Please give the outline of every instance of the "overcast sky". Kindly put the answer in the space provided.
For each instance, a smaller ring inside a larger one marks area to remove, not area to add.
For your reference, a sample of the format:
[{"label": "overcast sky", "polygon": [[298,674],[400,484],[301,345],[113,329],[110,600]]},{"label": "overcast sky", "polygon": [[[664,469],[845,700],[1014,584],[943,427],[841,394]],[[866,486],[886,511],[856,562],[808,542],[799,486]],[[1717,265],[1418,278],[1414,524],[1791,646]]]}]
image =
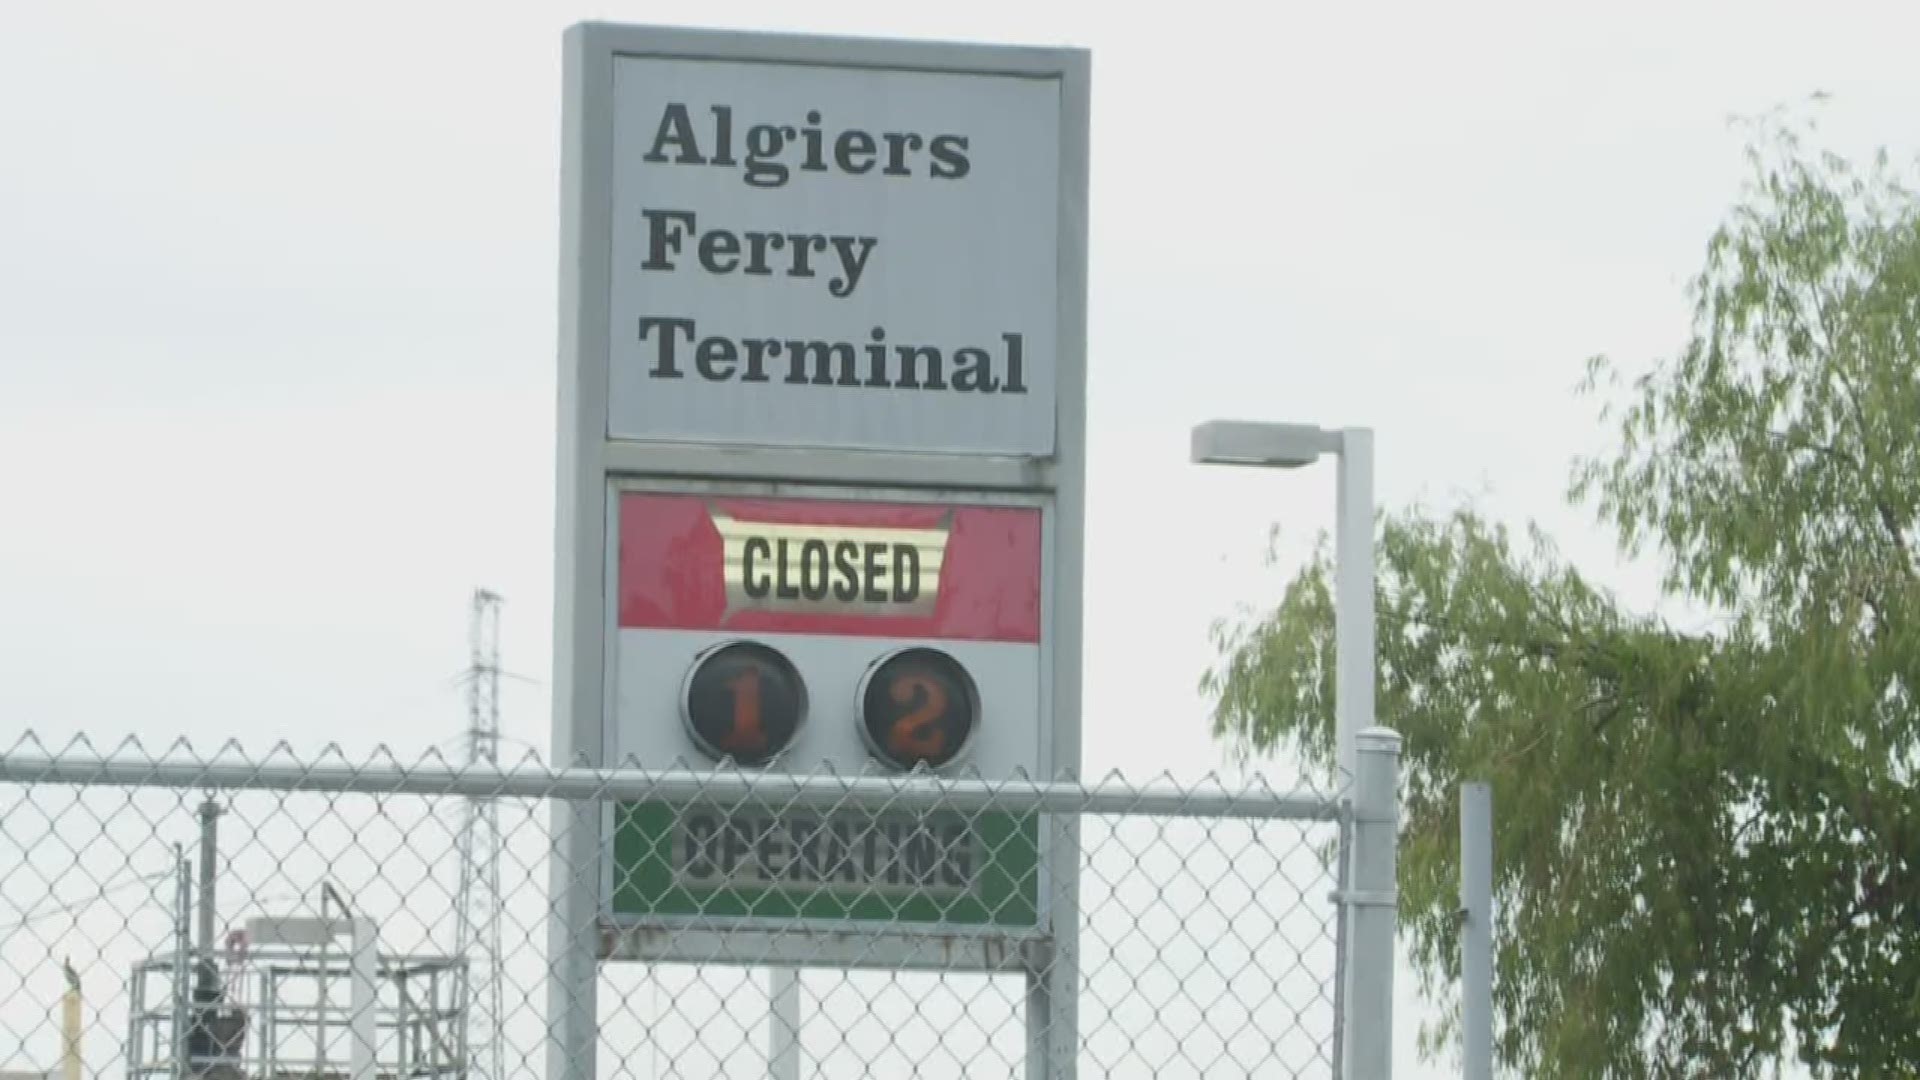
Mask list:
[{"label": "overcast sky", "polygon": [[1674,347],[1687,327],[1683,286],[1742,173],[1733,116],[1831,91],[1826,124],[1843,150],[1920,145],[1919,9],[1904,3],[1632,0],[1587,8],[1519,3],[1120,6],[997,0],[952,5],[718,0],[583,4],[117,4],[66,0],[11,8],[0,20],[0,723],[54,738],[372,746],[413,753],[459,732],[468,591],[482,585],[504,593],[509,739],[546,750],[550,606],[560,32],[578,18],[1088,46],[1093,51],[1086,768],[1144,778],[1163,767],[1190,779],[1219,764],[1193,684],[1207,661],[1206,625],[1239,602],[1269,600],[1279,579],[1259,566],[1268,524],[1301,545],[1332,521],[1332,468],[1287,475],[1203,471],[1184,462],[1188,426],[1215,415],[1374,426],[1383,503],[1475,501],[1507,520],[1541,519],[1581,562],[1644,599],[1652,568],[1613,566],[1608,539],[1561,501],[1570,457],[1606,439],[1573,389],[1587,355],[1605,351],[1636,367]]}]

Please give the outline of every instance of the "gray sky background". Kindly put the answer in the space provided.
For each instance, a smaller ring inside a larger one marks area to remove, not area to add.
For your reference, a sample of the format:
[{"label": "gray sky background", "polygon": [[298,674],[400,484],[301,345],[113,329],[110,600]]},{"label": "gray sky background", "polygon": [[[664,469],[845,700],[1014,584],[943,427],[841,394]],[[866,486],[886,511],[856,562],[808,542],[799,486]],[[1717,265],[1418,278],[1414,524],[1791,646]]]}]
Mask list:
[{"label": "gray sky background", "polygon": [[1194,777],[1219,764],[1196,692],[1211,618],[1271,597],[1288,566],[1261,568],[1266,526],[1279,523],[1292,556],[1332,520],[1332,468],[1285,476],[1197,469],[1184,463],[1188,426],[1215,415],[1374,425],[1382,503],[1475,501],[1508,520],[1540,519],[1574,558],[1646,601],[1653,568],[1617,564],[1607,538],[1561,500],[1570,458],[1608,439],[1573,389],[1588,354],[1607,352],[1636,368],[1676,346],[1687,326],[1683,286],[1742,174],[1739,136],[1726,120],[1829,90],[1826,126],[1841,150],[1920,148],[1920,71],[1911,62],[1920,9],[1904,3],[1630,0],[1590,9],[1519,3],[1121,6],[994,0],[958,5],[722,1],[582,4],[337,3],[299,8],[241,3],[109,4],[70,0],[0,14],[0,668],[0,720],[8,731],[112,740],[390,745],[405,756],[458,733],[468,591],[483,584],[508,596],[509,739],[547,748],[560,31],[578,18],[1090,46],[1093,54],[1086,767]]}]

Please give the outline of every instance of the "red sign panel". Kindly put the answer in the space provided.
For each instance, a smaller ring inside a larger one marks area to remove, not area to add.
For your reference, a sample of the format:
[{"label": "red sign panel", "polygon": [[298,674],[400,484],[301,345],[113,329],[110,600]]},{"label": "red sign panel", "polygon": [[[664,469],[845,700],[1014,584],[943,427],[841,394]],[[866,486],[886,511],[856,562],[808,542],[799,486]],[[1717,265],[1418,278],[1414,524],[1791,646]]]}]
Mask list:
[{"label": "red sign panel", "polygon": [[739,498],[630,493],[620,499],[618,577],[619,627],[1038,642],[1041,616],[1041,514],[1031,508]]}]

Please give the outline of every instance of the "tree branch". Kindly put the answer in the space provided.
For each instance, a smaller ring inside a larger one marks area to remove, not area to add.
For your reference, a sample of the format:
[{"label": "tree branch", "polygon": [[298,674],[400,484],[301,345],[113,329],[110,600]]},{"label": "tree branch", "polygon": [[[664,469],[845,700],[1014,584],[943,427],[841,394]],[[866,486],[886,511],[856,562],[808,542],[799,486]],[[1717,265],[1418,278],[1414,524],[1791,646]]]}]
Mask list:
[{"label": "tree branch", "polygon": [[1900,568],[1911,578],[1915,572],[1912,554],[1906,539],[1904,526],[1880,493],[1879,486],[1866,464],[1870,457],[1870,439],[1865,418],[1865,408],[1857,386],[1837,357],[1829,352],[1828,363],[1851,408],[1854,425],[1861,440],[1861,462],[1856,466],[1860,479],[1898,557]]}]

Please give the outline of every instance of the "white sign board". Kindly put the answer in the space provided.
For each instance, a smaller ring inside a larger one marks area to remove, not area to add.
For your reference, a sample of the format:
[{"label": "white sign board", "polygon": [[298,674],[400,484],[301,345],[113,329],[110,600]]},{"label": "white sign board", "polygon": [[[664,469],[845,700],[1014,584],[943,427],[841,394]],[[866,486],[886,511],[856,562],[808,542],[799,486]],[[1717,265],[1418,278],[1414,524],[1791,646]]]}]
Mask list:
[{"label": "white sign board", "polygon": [[[1084,51],[583,24],[567,32],[563,164],[553,756],[565,764],[695,768],[715,758],[811,773],[824,764],[900,774],[933,760],[941,772],[1042,778],[1079,770],[1089,62]],[[960,857],[923,866],[833,859],[857,812],[738,819],[646,803],[562,805],[553,886],[551,1077],[593,1080],[598,962],[617,959],[998,969],[1046,956],[1028,975],[1034,1061],[1072,1058],[1078,858],[1073,821],[1011,811],[874,825],[917,852],[919,829],[953,829]],[[759,861],[740,861],[751,830],[777,832]]]},{"label": "white sign board", "polygon": [[1054,448],[1058,342],[1060,91],[1056,81],[1025,77],[623,56],[613,64],[610,437],[707,443],[1048,455]]}]

